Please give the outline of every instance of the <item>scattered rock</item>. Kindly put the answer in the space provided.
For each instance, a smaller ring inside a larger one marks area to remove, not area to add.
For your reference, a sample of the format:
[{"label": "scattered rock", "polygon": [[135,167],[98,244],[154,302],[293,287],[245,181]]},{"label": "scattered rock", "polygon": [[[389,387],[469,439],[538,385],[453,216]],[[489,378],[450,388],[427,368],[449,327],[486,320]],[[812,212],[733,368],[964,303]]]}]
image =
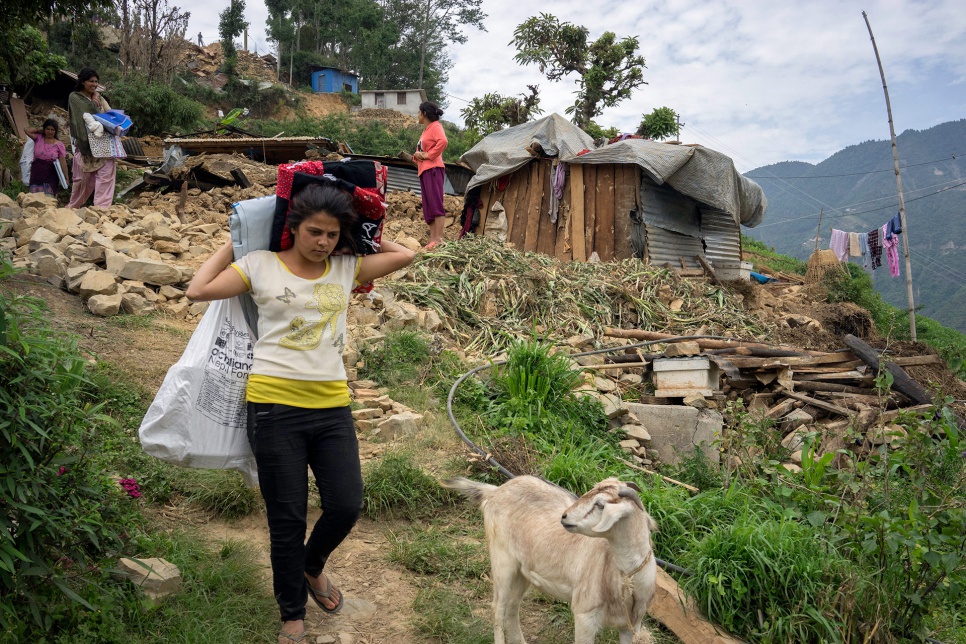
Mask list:
[{"label": "scattered rock", "polygon": [[176,593],[180,590],[181,582],[181,573],[177,566],[161,558],[132,559],[123,557],[118,561],[118,567],[113,573],[119,577],[128,579],[152,599],[156,599]]},{"label": "scattered rock", "polygon": [[122,301],[122,296],[118,294],[112,295],[95,295],[87,300],[87,305],[92,314],[104,317],[108,317],[116,315],[119,313]]},{"label": "scattered rock", "polygon": [[685,342],[680,342],[668,344],[665,350],[664,355],[667,357],[682,357],[698,355],[702,352],[700,346],[697,342],[689,341],[683,341]]}]

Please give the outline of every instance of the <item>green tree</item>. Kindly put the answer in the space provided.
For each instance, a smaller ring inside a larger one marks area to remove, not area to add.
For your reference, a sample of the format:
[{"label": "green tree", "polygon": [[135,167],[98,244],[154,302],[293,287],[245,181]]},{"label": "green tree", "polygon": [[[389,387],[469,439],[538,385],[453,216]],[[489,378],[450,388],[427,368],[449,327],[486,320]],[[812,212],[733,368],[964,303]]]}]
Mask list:
[{"label": "green tree", "polygon": [[[48,21],[90,10],[109,10],[114,4],[113,0],[5,0],[0,16],[0,77],[12,83],[18,69],[23,70],[23,52],[12,45],[15,40],[25,38],[20,32],[26,27],[36,27]],[[47,52],[47,45],[44,41],[43,52]],[[28,34],[27,39],[34,38]],[[32,52],[40,50],[28,50]]]},{"label": "green tree", "polygon": [[579,127],[584,127],[606,107],[611,107],[630,97],[633,90],[646,83],[643,79],[644,57],[636,54],[639,44],[637,37],[625,37],[619,40],[613,32],[605,32],[595,41],[589,41],[589,31],[585,27],[564,22],[549,14],[542,14],[538,17],[532,17],[517,27],[511,42],[518,50],[515,60],[523,65],[534,64],[552,81],[558,81],[570,74],[578,74],[578,88],[575,104],[565,110]]},{"label": "green tree", "polygon": [[243,33],[250,24],[244,19],[245,4],[244,0],[230,0],[230,4],[219,16],[219,33],[225,61],[224,72],[230,76],[234,75],[237,62],[237,54],[233,40]]},{"label": "green tree", "polygon": [[668,138],[672,135],[678,136],[680,132],[679,114],[670,108],[665,106],[663,107],[655,108],[651,113],[643,115],[641,123],[636,134],[658,140],[663,140]]},{"label": "green tree", "polygon": [[44,35],[35,27],[27,25],[11,32],[8,36],[3,56],[9,80],[13,84],[27,87],[53,79],[58,69],[66,67],[66,59],[62,56],[50,53]]},{"label": "green tree", "polygon": [[507,127],[512,127],[530,121],[534,116],[543,112],[539,107],[538,86],[529,85],[530,95],[522,94],[518,97],[509,97],[494,93],[489,93],[480,98],[475,98],[460,112],[464,119],[466,126],[476,130],[480,135],[484,136]]},{"label": "green tree", "polygon": [[472,26],[486,32],[483,22],[487,15],[481,9],[482,0],[410,0],[419,20],[414,26],[416,42],[420,53],[418,88],[423,88],[427,56],[433,49],[439,49],[446,42],[465,43],[468,37],[459,29],[463,26]]}]

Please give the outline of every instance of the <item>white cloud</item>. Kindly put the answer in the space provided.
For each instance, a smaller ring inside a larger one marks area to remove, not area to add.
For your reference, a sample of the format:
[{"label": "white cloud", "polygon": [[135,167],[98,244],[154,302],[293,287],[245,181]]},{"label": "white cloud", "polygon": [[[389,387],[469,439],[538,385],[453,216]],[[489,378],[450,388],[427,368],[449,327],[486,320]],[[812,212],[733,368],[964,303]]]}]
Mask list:
[{"label": "white cloud", "polygon": [[[519,95],[530,84],[539,84],[544,110],[562,112],[573,103],[574,80],[549,83],[534,66],[522,67],[513,60],[515,50],[510,44],[515,27],[531,16],[544,12],[587,27],[594,38],[608,29],[621,36],[637,36],[647,61],[646,85],[636,90],[631,100],[605,111],[599,123],[633,131],[644,113],[664,104],[678,110],[685,125],[682,139],[707,145],[733,156],[740,170],[784,160],[819,161],[845,146],[889,134],[880,79],[862,10],[867,10],[887,77],[898,129],[924,129],[943,121],[966,118],[966,74],[960,62],[966,58],[966,14],[956,0],[810,0],[806,2],[777,2],[761,0],[666,0],[530,3],[513,0],[484,0],[487,32],[467,29],[468,42],[450,49],[454,64],[446,91],[450,95],[446,118],[457,120],[463,101],[491,92]],[[189,34],[203,30],[206,42],[217,40],[218,7],[193,8]],[[266,46],[264,28],[267,13],[262,2],[247,2],[251,42]]]}]

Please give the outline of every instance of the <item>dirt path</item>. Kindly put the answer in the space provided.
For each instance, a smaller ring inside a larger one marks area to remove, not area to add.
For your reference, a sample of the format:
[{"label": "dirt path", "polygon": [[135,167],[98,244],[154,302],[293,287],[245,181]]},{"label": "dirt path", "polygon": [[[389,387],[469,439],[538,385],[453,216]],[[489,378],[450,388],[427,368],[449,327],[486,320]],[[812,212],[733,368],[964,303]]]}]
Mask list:
[{"label": "dirt path", "polygon": [[[321,639],[340,644],[407,644],[419,641],[411,625],[411,605],[417,591],[412,574],[387,562],[385,556],[388,546],[386,524],[361,519],[351,534],[330,560],[328,571],[346,596],[346,606],[338,616],[326,615],[310,601],[308,607],[307,628],[311,636],[305,642],[314,644],[319,636],[331,636],[333,640]],[[181,355],[193,329],[193,324],[167,318],[146,318],[140,321],[127,316],[107,319],[96,317],[87,312],[79,298],[54,287],[34,276],[20,275],[9,282],[17,292],[43,299],[51,313],[49,317],[55,328],[78,336],[80,347],[88,357],[111,364],[131,380],[153,393],[158,389],[168,369]],[[231,522],[206,517],[196,512],[187,511],[175,520],[169,518],[165,523],[193,526],[211,544],[231,540],[254,544],[260,566],[265,570],[265,593],[271,593],[268,528],[263,512]],[[359,446],[366,457],[371,457],[374,445],[364,441]],[[310,508],[309,525],[313,524],[320,514],[318,508]],[[266,620],[276,619],[277,615],[265,615]]]},{"label": "dirt path", "polygon": [[[345,606],[337,616],[326,615],[312,602],[308,601],[306,627],[310,635],[306,642],[314,643],[319,636],[331,636],[336,643],[371,644],[414,644],[419,641],[411,627],[411,606],[416,593],[410,574],[385,562],[385,553],[389,546],[385,535],[386,525],[361,518],[354,530],[331,558],[327,566],[327,573],[345,595]],[[212,520],[197,527],[208,541],[215,543],[231,540],[253,545],[264,573],[266,592],[271,592],[271,572],[269,556],[269,538],[264,512],[233,521]],[[309,508],[309,527],[321,516],[318,508]]]}]

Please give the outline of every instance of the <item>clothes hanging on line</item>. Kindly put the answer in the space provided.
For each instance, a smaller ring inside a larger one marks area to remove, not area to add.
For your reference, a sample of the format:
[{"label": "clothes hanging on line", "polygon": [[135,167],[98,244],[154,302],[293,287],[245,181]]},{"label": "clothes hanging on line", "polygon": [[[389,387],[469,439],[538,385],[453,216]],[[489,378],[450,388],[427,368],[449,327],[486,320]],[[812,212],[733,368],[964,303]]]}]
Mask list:
[{"label": "clothes hanging on line", "polygon": [[878,229],[868,232],[868,240],[871,263],[871,268],[874,270],[881,266],[882,247]]},{"label": "clothes hanging on line", "polygon": [[[894,235],[890,238],[885,238],[882,244],[886,254],[890,275],[893,277],[900,277],[898,250],[898,237]],[[885,225],[882,229],[882,234],[885,235],[886,231]]]},{"label": "clothes hanging on line", "polygon": [[849,241],[849,257],[861,257],[861,250],[858,233],[850,232],[848,237]]},{"label": "clothes hanging on line", "polygon": [[863,268],[868,269],[869,267],[869,233],[859,233],[859,239],[862,261]]},{"label": "clothes hanging on line", "polygon": [[848,251],[848,233],[833,228],[831,231],[831,235],[829,248],[831,249],[839,261],[847,261]]},{"label": "clothes hanging on line", "polygon": [[900,213],[898,213],[885,225],[885,239],[892,239],[893,235],[897,235],[902,233],[902,229]]}]

